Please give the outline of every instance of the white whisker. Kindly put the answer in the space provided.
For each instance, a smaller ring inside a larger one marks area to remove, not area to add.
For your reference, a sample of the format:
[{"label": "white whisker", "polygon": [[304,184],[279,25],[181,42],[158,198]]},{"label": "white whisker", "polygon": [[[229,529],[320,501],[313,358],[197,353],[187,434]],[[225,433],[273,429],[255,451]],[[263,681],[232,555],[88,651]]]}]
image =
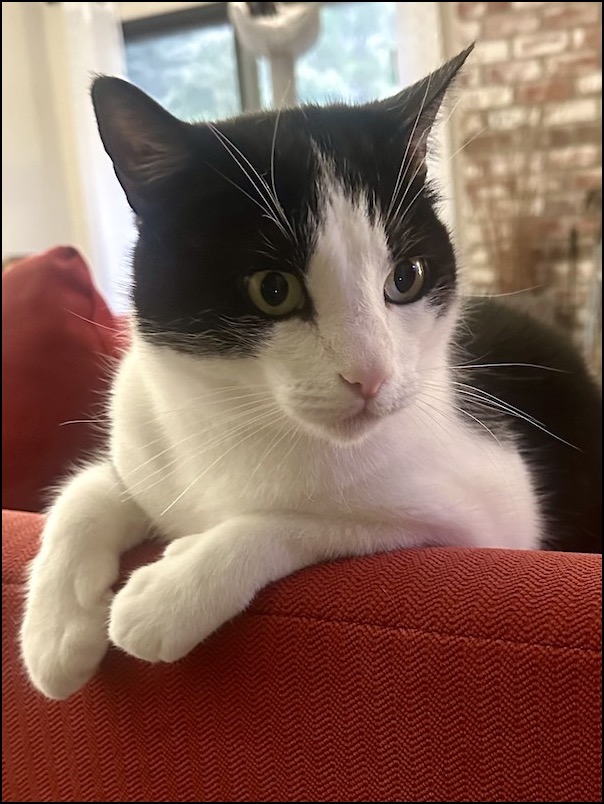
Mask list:
[{"label": "white whisker", "polygon": [[[295,237],[292,226],[277,198],[272,196],[270,187],[250,161],[230,139],[213,124],[209,123],[207,124],[217,137],[249,180],[258,193],[260,197],[268,206],[266,211],[270,213],[269,216],[279,227],[287,237],[287,233],[283,227],[283,223],[288,228],[290,236]],[[257,184],[246,169],[244,164],[238,159],[237,154],[242,158],[261,184]],[[281,220],[281,222],[273,215],[276,214]]]},{"label": "white whisker", "polygon": [[412,141],[424,107],[429,91],[432,75],[428,76],[426,88],[423,98],[405,149],[389,205],[386,212],[386,220],[389,220],[392,209],[405,176],[412,159],[405,165],[410,146]]},{"label": "white whisker", "polygon": [[449,156],[445,163],[446,164],[450,163],[450,162],[466,148],[475,140],[485,132],[488,128],[488,126],[484,126],[477,132],[468,140],[461,145],[453,154]]},{"label": "white whisker", "polygon": [[[173,460],[164,465],[137,481],[129,484],[129,491],[135,490],[153,477],[175,463],[179,463],[178,469],[200,457],[204,453],[219,446],[250,426],[275,414],[275,410],[273,404],[269,404],[244,410],[220,425],[225,426],[240,419],[242,415],[247,416],[245,420],[234,427],[222,431],[219,436],[208,442],[204,442],[202,449],[198,451],[183,462],[180,462],[180,456],[176,456]],[[167,452],[169,452],[175,447],[192,439],[201,437],[202,433],[198,431],[189,435],[177,442],[173,442],[167,449],[153,456],[138,467],[133,471],[137,472],[144,466],[160,457]],[[163,475],[161,479],[169,475]],[[152,487],[146,487],[146,491]]]},{"label": "white whisker", "polygon": [[502,412],[515,417],[535,427],[556,440],[577,451],[582,453],[581,449],[552,432],[543,424],[526,413],[513,406],[509,405],[498,398],[488,394],[484,397],[485,392],[478,389],[472,389],[480,393],[472,393],[460,387],[459,393],[485,407]]},{"label": "white whisker", "polygon": [[188,484],[186,488],[161,512],[160,517],[165,515],[196,483],[220,461],[234,450],[240,446],[258,433],[270,427],[274,426],[274,416],[267,424],[255,430],[233,445],[217,458]]}]

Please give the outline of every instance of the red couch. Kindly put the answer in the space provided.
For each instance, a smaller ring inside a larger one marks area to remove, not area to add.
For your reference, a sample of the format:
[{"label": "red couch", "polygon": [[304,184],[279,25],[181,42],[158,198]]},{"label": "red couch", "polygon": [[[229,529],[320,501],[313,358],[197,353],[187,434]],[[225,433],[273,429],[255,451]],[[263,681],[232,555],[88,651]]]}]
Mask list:
[{"label": "red couch", "polygon": [[[111,649],[94,681],[67,702],[48,702],[27,684],[16,643],[26,563],[35,552],[42,523],[39,513],[3,512],[3,801],[601,801],[601,558],[594,556],[550,553],[448,549],[403,552],[323,565],[300,572],[262,592],[247,612],[225,626],[187,658],[173,665],[148,665]],[[120,353],[118,330],[94,289],[82,259],[72,251],[56,250],[17,267],[3,281],[3,414],[3,507],[38,509],[42,487],[56,480],[68,461],[95,444],[89,426],[83,425],[67,456],[63,421],[89,418],[106,383],[105,363]],[[146,546],[125,558],[124,570],[153,557],[155,548]],[[42,383],[39,364],[67,370]]]}]

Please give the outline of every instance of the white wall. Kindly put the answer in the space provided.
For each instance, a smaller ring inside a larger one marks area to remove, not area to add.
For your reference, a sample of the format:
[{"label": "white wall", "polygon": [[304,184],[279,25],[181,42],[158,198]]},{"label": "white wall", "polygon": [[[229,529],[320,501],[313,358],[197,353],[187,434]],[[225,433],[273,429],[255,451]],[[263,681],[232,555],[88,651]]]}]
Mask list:
[{"label": "white wall", "polygon": [[2,2],[2,256],[38,251],[62,243],[73,243],[73,228],[68,199],[67,167],[62,160],[59,131],[60,120],[54,106],[43,16],[43,3]]},{"label": "white wall", "polygon": [[63,243],[77,247],[87,260],[103,293],[117,311],[128,308],[129,261],[134,232],[131,214],[96,131],[88,90],[94,73],[124,74],[124,55],[120,21],[202,4],[198,3],[22,2],[3,2],[2,7],[2,257],[38,252]]},{"label": "white wall", "polygon": [[73,245],[81,251],[91,267],[101,291],[116,310],[127,309],[130,248],[134,237],[132,216],[98,136],[89,94],[90,85],[95,73],[124,74],[124,63],[120,21],[114,3],[68,2],[51,4],[39,2],[2,3],[3,41],[3,181],[2,186],[3,222],[2,256],[39,251],[61,244]]},{"label": "white wall", "polygon": [[[134,234],[129,210],[96,132],[88,92],[93,72],[123,73],[123,50],[119,20],[202,3],[4,2],[2,6],[3,117],[2,256],[39,251],[62,243],[78,247],[89,262],[101,289],[116,309],[124,309],[127,297],[129,250]],[[399,3],[400,64],[402,77],[409,82],[421,77],[440,63],[444,55],[439,8],[443,3]],[[442,173],[446,183],[451,184],[446,166]],[[452,220],[452,206],[448,206],[447,219]]]}]

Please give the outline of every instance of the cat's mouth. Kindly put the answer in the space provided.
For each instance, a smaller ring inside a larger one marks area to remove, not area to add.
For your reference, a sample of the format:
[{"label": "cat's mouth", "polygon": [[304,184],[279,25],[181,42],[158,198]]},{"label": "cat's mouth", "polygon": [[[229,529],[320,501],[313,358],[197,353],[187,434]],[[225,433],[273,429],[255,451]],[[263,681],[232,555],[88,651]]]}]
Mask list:
[{"label": "cat's mouth", "polygon": [[340,442],[359,440],[390,413],[377,410],[371,403],[364,403],[352,410],[349,409],[343,412],[329,411],[314,411],[308,410],[298,411],[298,416],[306,426],[323,437]]},{"label": "cat's mouth", "polygon": [[371,405],[366,404],[358,410],[335,419],[332,425],[339,434],[354,438],[361,436],[379,422],[385,418],[386,413],[376,411]]},{"label": "cat's mouth", "polygon": [[368,403],[364,403],[360,409],[350,413],[348,413],[338,419],[340,423],[354,425],[374,422],[382,418],[384,414],[376,412]]}]

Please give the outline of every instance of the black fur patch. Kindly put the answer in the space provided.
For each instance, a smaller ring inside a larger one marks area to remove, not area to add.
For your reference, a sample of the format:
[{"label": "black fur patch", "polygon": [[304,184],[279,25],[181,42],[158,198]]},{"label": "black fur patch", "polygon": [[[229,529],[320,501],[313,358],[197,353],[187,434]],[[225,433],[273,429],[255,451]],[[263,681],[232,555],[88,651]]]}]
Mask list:
[{"label": "black fur patch", "polygon": [[[531,470],[535,487],[539,495],[546,524],[546,541],[551,548],[581,552],[602,552],[602,407],[600,391],[567,336],[506,305],[490,300],[478,300],[469,308],[465,326],[460,326],[457,337],[459,352],[466,354],[467,367],[458,369],[456,381],[470,386],[472,394],[483,397],[480,403],[461,386],[457,386],[458,404],[486,423],[496,437],[505,439],[511,432]],[[532,417],[540,426],[511,412],[512,407],[526,417]],[[490,439],[489,433],[478,426],[477,435]],[[495,400],[499,400],[510,412],[503,412]]]},{"label": "black fur patch", "polygon": [[[243,117],[211,126],[186,124],[176,120],[142,93],[119,79],[96,79],[93,96],[101,136],[140,224],[140,235],[134,258],[134,302],[143,336],[174,349],[202,355],[238,356],[255,354],[278,322],[255,309],[246,290],[245,278],[256,271],[277,270],[295,273],[303,284],[321,222],[321,200],[317,193],[325,163],[351,198],[366,198],[371,216],[386,219],[386,234],[393,261],[422,256],[428,266],[428,298],[437,311],[448,308],[456,282],[455,259],[447,232],[435,214],[436,199],[426,182],[425,159],[426,141],[446,89],[467,56],[469,49],[427,78],[392,99],[363,106],[309,107]],[[554,548],[584,551],[601,551],[601,396],[575,351],[562,337],[528,317],[489,301],[473,305],[468,326],[460,326],[456,345],[474,367],[458,370],[458,405],[487,423],[496,437],[514,438],[532,469]],[[313,318],[312,298],[295,315]],[[477,432],[486,439],[492,436],[477,424]],[[512,415],[512,405],[525,416]]]},{"label": "black fur patch", "polygon": [[[277,131],[273,172],[271,166],[272,143],[277,120],[273,113],[220,124],[219,129],[272,188],[273,174],[276,196],[292,231],[283,223],[284,233],[260,205],[269,193],[248,164],[235,152],[242,165],[238,167],[226,143],[204,129],[199,132],[199,148],[187,170],[171,180],[144,213],[134,263],[134,300],[143,332],[176,347],[237,356],[255,352],[276,322],[255,309],[245,292],[244,278],[255,271],[274,269],[292,271],[303,279],[313,251],[321,212],[317,192],[321,177],[317,147],[333,168],[336,177],[351,197],[366,196],[378,215],[386,214],[407,141],[401,137],[394,138],[378,112],[369,108],[334,107],[287,110],[281,114]],[[386,230],[391,251],[395,258],[425,257],[430,265],[430,282],[439,289],[438,302],[445,305],[455,282],[455,263],[448,235],[434,213],[433,202],[424,187],[425,176],[421,171],[408,186],[399,217],[390,219]],[[417,169],[411,161],[404,182],[412,178]],[[300,315],[310,315],[313,300]],[[407,242],[413,242],[413,252],[404,250]]]},{"label": "black fur patch", "polygon": [[[276,269],[293,272],[303,281],[315,243],[321,212],[318,190],[325,162],[351,198],[366,198],[371,215],[386,218],[386,230],[393,261],[422,256],[429,266],[428,276],[433,304],[444,308],[455,285],[455,261],[447,232],[434,213],[434,199],[426,182],[425,157],[427,138],[448,86],[469,53],[470,48],[430,76],[391,99],[359,106],[309,107],[245,116],[214,125],[189,125],[176,120],[143,93],[120,79],[100,78],[94,83],[93,98],[101,136],[141,227],[134,258],[134,301],[142,333],[155,341],[196,353],[240,356],[256,352],[277,321],[259,312],[248,297],[244,278],[257,271]],[[298,315],[312,317],[311,298]]]}]

